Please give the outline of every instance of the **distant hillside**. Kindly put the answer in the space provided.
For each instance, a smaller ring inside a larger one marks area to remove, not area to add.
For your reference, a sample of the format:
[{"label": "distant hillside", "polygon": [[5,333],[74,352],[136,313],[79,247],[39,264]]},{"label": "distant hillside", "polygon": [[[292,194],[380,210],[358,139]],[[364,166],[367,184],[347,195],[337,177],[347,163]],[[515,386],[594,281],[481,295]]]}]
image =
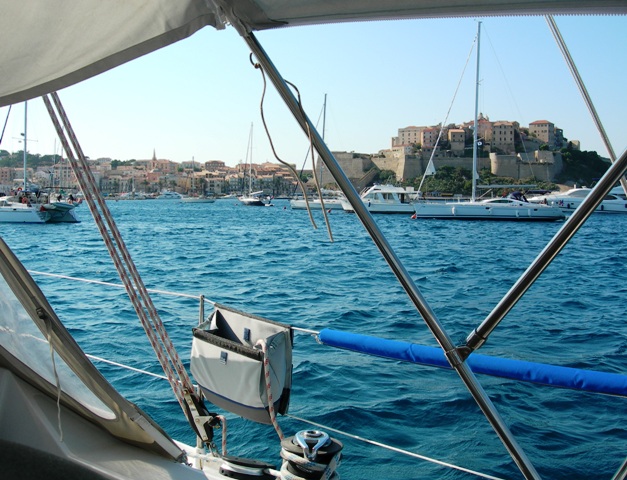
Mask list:
[{"label": "distant hillside", "polygon": [[[472,192],[472,171],[461,167],[443,166],[439,168],[434,176],[427,177],[422,187],[422,191],[429,194],[458,194],[470,196]],[[478,183],[484,185],[508,185],[507,188],[499,189],[495,189],[492,193],[499,196],[507,190],[515,189],[517,185],[536,185],[535,189],[548,190],[558,190],[559,186],[555,183],[543,181],[533,178],[526,178],[518,180],[508,177],[499,177],[492,175],[488,169],[484,169],[479,172],[479,179]],[[420,178],[418,178],[406,183],[406,186],[412,186],[417,190],[420,185]]]},{"label": "distant hillside", "polygon": [[[14,152],[12,154],[5,150],[0,150],[0,167],[22,168],[24,162],[23,151]],[[58,155],[27,154],[27,167],[36,169],[36,167],[53,165],[62,158]]]}]

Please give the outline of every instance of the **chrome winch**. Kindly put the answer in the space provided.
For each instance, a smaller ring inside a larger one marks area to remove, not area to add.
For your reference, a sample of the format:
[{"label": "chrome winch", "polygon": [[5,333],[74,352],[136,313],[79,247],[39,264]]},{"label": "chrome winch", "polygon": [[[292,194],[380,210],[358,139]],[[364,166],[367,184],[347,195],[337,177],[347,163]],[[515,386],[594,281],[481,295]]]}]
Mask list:
[{"label": "chrome winch", "polygon": [[325,432],[317,430],[306,430],[297,432],[294,436],[284,439],[281,443],[282,450],[280,455],[283,459],[282,472],[286,470],[291,474],[304,479],[333,478],[334,473],[340,462],[343,444],[332,438]]}]

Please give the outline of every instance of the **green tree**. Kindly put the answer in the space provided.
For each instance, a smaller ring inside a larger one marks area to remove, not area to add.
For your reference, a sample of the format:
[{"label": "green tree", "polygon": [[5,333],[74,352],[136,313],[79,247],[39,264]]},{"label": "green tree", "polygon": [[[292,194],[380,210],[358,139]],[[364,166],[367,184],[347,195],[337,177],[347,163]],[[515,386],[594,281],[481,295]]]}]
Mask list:
[{"label": "green tree", "polygon": [[394,184],[396,180],[396,175],[394,171],[390,170],[382,170],[377,173],[377,174],[374,181],[375,183],[388,184]]},{"label": "green tree", "polygon": [[610,165],[609,161],[605,160],[593,151],[580,151],[575,149],[569,144],[570,148],[562,149],[563,169],[556,179],[560,183],[564,183],[570,181],[583,185],[592,186],[594,182],[606,172]]}]

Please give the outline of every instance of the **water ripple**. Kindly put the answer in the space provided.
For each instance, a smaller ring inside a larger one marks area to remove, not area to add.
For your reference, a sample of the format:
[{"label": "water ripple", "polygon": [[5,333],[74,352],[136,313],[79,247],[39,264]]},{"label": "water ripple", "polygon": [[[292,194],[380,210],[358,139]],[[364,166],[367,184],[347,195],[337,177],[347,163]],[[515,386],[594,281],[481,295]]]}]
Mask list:
[{"label": "water ripple", "polygon": [[[335,242],[331,243],[320,217],[318,230],[312,228],[305,212],[281,208],[245,208],[230,200],[200,205],[145,201],[108,203],[147,287],[198,295],[281,322],[315,330],[327,327],[436,346],[430,331],[354,215],[338,213],[330,216]],[[307,335],[296,335],[291,412],[360,435],[508,478],[520,475],[455,372],[354,354],[318,345]],[[480,353],[533,361],[626,374],[627,258],[623,242],[627,235],[627,216],[592,216],[494,331]],[[444,328],[459,343],[485,319],[562,225],[473,222],[413,221],[402,216],[376,216],[377,223]],[[542,476],[554,479],[610,478],[619,465],[609,459],[608,452],[624,452],[627,417],[623,399],[555,389],[479,376],[482,385]],[[153,370],[155,357],[123,291],[36,277],[57,313],[87,352]],[[2,236],[28,268],[111,282],[120,282],[86,208],[79,207],[83,223],[71,225],[2,225]],[[160,380],[147,380],[140,390],[132,376],[99,364],[106,377],[157,420],[176,438],[193,442],[176,402]],[[154,302],[180,354],[188,361],[192,328],[198,321],[198,301],[154,295]],[[347,478],[390,478],[389,453],[345,438],[346,456],[340,472]],[[242,422],[229,414],[232,453],[276,462],[278,453],[266,440],[272,433],[268,426]],[[394,478],[467,478],[394,455]],[[286,430],[302,429],[304,425],[289,419],[280,419]],[[43,239],[34,245],[24,239]]]}]

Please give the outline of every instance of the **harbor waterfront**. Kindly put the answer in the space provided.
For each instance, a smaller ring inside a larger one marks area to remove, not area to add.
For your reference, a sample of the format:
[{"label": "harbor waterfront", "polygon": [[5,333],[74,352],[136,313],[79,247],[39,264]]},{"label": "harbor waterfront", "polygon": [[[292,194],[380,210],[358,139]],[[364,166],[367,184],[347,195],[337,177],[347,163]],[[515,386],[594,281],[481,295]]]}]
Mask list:
[{"label": "harbor waterfront", "polygon": [[[274,200],[275,208],[249,209],[232,198],[205,205],[170,202],[107,202],[147,288],[198,296],[283,323],[310,330],[329,328],[434,346],[435,341],[354,214],[334,211],[328,215],[335,242],[330,242],[321,212],[313,212],[319,228],[313,229],[306,211],[291,210],[287,200]],[[360,355],[320,345],[308,334],[296,332],[293,385],[289,416],[278,419],[287,434],[310,427],[293,417],[304,418],[333,429],[502,478],[520,478],[520,473],[459,379],[452,371]],[[627,329],[626,216],[593,215],[493,333],[481,354],[627,375]],[[412,220],[410,215],[376,216],[380,227],[445,328],[459,344],[483,320],[564,223],[460,222]],[[82,223],[45,225],[1,225],[2,237],[31,272],[60,317],[86,353],[154,372],[154,354],[123,290],[40,275],[37,271],[119,284],[119,279],[85,204],[76,209]],[[616,471],[627,440],[627,410],[624,398],[547,387],[480,375],[482,385],[543,478],[558,479],[610,478]],[[477,477],[385,450],[326,429],[345,446],[340,472],[343,478],[462,479]],[[136,374],[94,360],[105,376],[127,397],[163,425],[172,437],[193,444],[195,440],[166,381],[148,376],[137,390]],[[179,353],[188,365],[193,328],[198,322],[198,302],[155,293],[152,297]],[[267,442],[273,427],[253,424],[227,413],[230,454],[278,462],[278,444]],[[120,310],[111,311],[108,302],[119,297]]]}]

